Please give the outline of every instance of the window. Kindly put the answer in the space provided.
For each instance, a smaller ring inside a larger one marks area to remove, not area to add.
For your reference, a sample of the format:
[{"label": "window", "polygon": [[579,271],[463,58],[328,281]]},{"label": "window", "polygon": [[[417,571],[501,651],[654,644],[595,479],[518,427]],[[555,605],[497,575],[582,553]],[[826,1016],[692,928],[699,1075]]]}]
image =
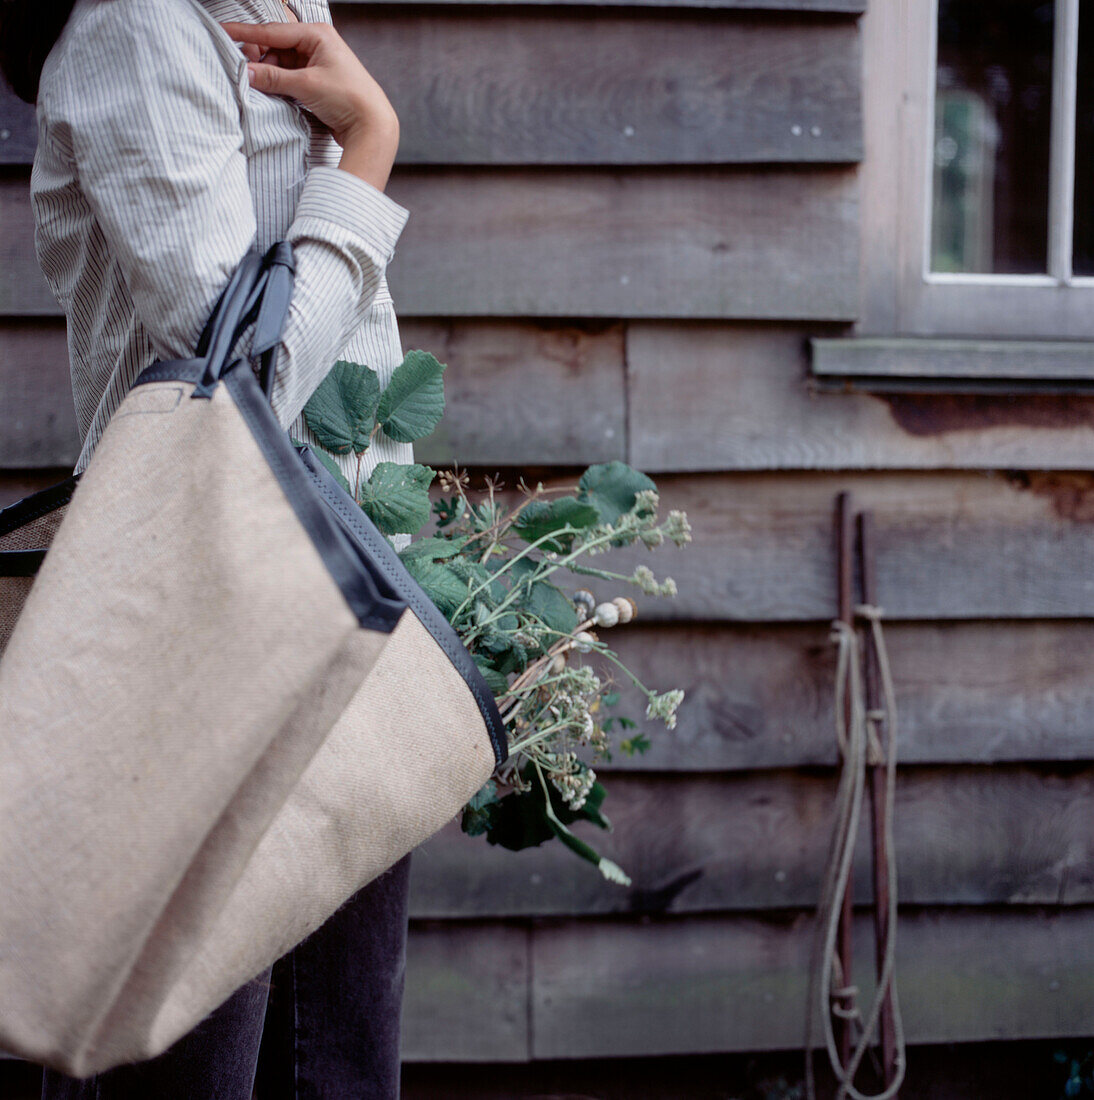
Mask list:
[{"label": "window", "polygon": [[990,339],[1094,340],[1094,0],[873,0],[865,16],[867,153],[864,168],[864,311],[860,332],[871,335]]},{"label": "window", "polygon": [[1094,0],[871,0],[863,20],[865,158],[860,170],[862,213],[862,307],[853,337],[813,340],[813,386],[835,391],[1094,394]]}]

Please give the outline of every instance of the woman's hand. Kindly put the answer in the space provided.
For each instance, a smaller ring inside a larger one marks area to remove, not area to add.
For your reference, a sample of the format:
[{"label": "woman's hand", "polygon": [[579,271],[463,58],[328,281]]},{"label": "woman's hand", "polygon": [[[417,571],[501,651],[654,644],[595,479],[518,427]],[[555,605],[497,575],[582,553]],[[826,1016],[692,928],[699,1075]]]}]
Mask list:
[{"label": "woman's hand", "polygon": [[399,143],[399,119],[382,89],[333,27],[326,23],[291,23],[251,24],[228,22],[220,24],[232,39],[243,44],[252,86],[263,92],[295,98],[329,128],[344,151],[339,167],[355,174],[382,190],[386,185]]}]

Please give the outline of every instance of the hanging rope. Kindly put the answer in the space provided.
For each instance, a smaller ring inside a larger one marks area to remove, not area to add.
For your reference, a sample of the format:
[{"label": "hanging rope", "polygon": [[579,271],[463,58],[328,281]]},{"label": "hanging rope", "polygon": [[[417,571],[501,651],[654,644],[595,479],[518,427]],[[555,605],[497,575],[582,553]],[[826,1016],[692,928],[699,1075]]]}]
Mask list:
[{"label": "hanging rope", "polygon": [[[905,1075],[905,1045],[894,974],[897,897],[895,854],[892,817],[895,789],[897,712],[889,662],[881,628],[882,608],[869,604],[858,604],[854,612],[870,621],[883,691],[884,709],[867,711],[864,699],[859,641],[853,625],[838,619],[833,621],[830,638],[839,645],[835,686],[835,723],[842,762],[836,798],[836,816],[815,923],[806,1011],[805,1060],[807,1100],[816,1100],[812,1061],[814,1005],[818,1003],[824,1024],[826,1049],[839,1086],[835,1100],[886,1100],[895,1095]],[[854,1000],[858,986],[845,984],[835,943],[858,832],[867,763],[886,765],[886,794],[883,826],[889,882],[889,908],[884,958],[871,1011],[864,1022]],[[890,989],[896,1046],[894,1078],[882,1092],[871,1095],[860,1092],[852,1082],[875,1030],[886,992]],[[860,1025],[861,1035],[848,1066],[842,1067],[832,1027],[832,1014]],[[883,754],[877,728],[881,721],[887,721],[887,754]],[[847,999],[853,1007],[847,1008],[837,1002]]]}]

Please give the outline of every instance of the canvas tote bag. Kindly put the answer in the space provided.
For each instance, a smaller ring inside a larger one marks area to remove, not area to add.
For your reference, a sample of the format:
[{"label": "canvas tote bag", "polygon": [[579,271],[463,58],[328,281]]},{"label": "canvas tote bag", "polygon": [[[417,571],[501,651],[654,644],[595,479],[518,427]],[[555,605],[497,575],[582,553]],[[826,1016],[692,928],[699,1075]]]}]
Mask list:
[{"label": "canvas tote bag", "polygon": [[[292,249],[282,241],[263,257],[249,253],[231,279],[191,360],[154,363],[143,372],[112,417],[85,470],[0,512],[0,1048],[80,1077],[161,1053],[251,978],[321,925],[344,901],[453,817],[506,756],[504,729],[490,690],[458,636],[402,565],[392,546],[305,445],[293,445],[268,404],[276,345],[292,289]],[[258,373],[229,351],[252,320]]]}]

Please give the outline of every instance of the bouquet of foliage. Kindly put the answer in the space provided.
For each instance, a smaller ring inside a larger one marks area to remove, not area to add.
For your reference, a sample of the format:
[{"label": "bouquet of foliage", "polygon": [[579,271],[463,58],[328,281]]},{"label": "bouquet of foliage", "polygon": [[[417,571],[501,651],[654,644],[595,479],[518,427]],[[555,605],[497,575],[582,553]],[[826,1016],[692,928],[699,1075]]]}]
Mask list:
[{"label": "bouquet of foliage", "polygon": [[[651,479],[618,460],[589,467],[569,489],[530,488],[521,479],[518,503],[506,508],[499,497],[500,483],[488,478],[478,500],[471,499],[468,475],[456,469],[439,473],[440,499],[432,501],[428,490],[437,473],[426,465],[379,462],[365,481],[360,475],[364,454],[378,432],[403,443],[431,435],[444,412],[443,365],[426,351],[409,351],[382,392],[376,372],[364,365],[338,361],[304,407],[305,421],[322,448],[334,455],[356,454],[358,474],[352,487],[329,456],[316,452],[384,535],[417,534],[433,518],[434,529],[399,552],[403,563],[459,634],[494,693],[508,736],[510,756],[461,813],[463,831],[516,851],[556,837],[613,881],[630,884],[624,872],[576,836],[569,826],[583,819],[610,830],[602,806],[606,792],[591,765],[611,758],[611,733],[636,729],[634,720],[606,713],[620,701],[619,674],[645,697],[645,714],[673,729],[683,690],[655,692],[640,681],[601,638],[599,632],[634,620],[636,601],[622,594],[601,602],[585,587],[568,595],[550,579],[560,570],[614,584],[632,584],[648,595],[673,596],[677,589],[671,577],[659,582],[646,564],[625,575],[590,564],[587,559],[638,541],[652,549],[668,540],[681,547],[692,539],[686,514],[675,510],[659,521],[657,488]],[[624,754],[645,753],[650,741],[640,733],[619,740],[616,746]],[[581,658],[594,655],[603,675]]]}]

